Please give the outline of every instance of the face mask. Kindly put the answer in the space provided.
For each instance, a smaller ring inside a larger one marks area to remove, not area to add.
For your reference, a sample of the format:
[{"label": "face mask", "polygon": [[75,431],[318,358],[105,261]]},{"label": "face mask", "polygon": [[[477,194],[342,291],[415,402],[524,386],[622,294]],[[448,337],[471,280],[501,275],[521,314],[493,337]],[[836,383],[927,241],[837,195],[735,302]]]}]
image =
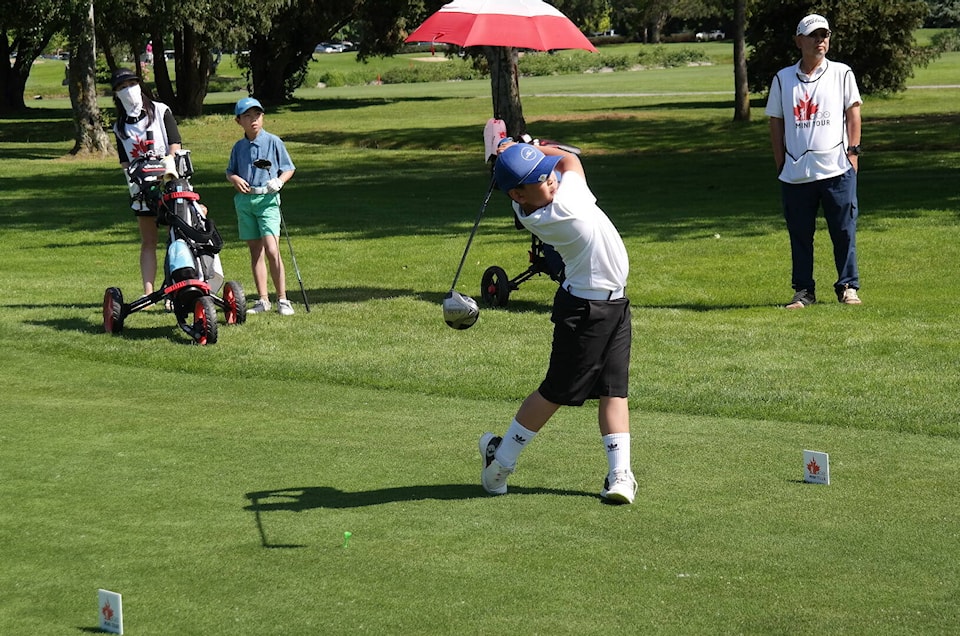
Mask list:
[{"label": "face mask", "polygon": [[141,89],[139,85],[133,85],[117,92],[117,96],[128,117],[135,117],[140,114],[143,107],[143,103]]}]

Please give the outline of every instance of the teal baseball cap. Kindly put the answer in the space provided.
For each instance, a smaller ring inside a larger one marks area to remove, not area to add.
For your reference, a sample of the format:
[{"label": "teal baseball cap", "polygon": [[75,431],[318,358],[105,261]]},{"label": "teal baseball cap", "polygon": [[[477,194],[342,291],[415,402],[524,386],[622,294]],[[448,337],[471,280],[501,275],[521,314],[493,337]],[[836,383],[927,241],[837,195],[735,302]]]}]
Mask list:
[{"label": "teal baseball cap", "polygon": [[251,97],[247,97],[239,100],[235,107],[235,115],[238,117],[252,108],[256,108],[264,113],[264,109],[260,102],[256,99]]}]

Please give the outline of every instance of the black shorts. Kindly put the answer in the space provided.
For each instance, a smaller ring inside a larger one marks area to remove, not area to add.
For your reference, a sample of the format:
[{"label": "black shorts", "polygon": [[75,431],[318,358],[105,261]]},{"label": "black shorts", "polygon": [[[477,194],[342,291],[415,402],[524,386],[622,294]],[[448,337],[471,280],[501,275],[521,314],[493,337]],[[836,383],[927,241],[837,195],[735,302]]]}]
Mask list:
[{"label": "black shorts", "polygon": [[549,367],[545,378],[539,388],[540,394],[549,401],[560,405],[581,406],[586,400],[602,397],[628,397],[629,371],[632,332],[630,304],[627,297],[611,301],[591,301],[578,298],[560,287],[555,295],[552,320],[555,326]]}]

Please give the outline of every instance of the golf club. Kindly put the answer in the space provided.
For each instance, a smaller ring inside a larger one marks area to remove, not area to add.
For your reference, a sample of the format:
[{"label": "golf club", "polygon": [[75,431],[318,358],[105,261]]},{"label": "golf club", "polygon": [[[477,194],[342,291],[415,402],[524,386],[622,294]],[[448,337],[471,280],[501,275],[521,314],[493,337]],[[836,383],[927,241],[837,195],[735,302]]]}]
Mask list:
[{"label": "golf club", "polygon": [[[310,313],[310,308],[299,268],[296,259],[289,233],[286,227],[283,215],[277,206],[280,213],[281,229],[286,238],[291,255],[291,259],[293,264],[300,288],[306,312]],[[269,170],[272,166],[272,162],[266,159],[258,159],[253,162],[255,168]]]},{"label": "golf club", "polygon": [[460,275],[472,242],[489,201],[495,186],[495,180],[492,178],[470,234],[463,254],[453,280],[450,291],[445,295],[442,303],[444,319],[447,325],[458,330],[466,329],[474,325],[479,317],[479,307],[474,299],[455,291],[455,287]]}]

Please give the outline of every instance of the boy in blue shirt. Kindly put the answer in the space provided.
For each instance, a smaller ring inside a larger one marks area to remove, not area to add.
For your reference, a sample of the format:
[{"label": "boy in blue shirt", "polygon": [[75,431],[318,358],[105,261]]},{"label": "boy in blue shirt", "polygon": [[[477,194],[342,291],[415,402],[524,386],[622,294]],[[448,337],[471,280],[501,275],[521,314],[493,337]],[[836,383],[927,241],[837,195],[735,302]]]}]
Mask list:
[{"label": "boy in blue shirt", "polygon": [[294,175],[295,167],[281,139],[263,129],[263,107],[257,99],[247,97],[238,101],[235,107],[236,122],[244,129],[244,137],[233,146],[226,172],[227,180],[232,183],[236,191],[234,198],[240,238],[248,243],[254,282],[259,298],[247,313],[252,314],[265,312],[271,310],[267,282],[267,269],[268,265],[277,296],[278,312],[286,316],[295,314],[292,305],[286,297],[285,272],[279,245],[281,218],[279,190]]}]

